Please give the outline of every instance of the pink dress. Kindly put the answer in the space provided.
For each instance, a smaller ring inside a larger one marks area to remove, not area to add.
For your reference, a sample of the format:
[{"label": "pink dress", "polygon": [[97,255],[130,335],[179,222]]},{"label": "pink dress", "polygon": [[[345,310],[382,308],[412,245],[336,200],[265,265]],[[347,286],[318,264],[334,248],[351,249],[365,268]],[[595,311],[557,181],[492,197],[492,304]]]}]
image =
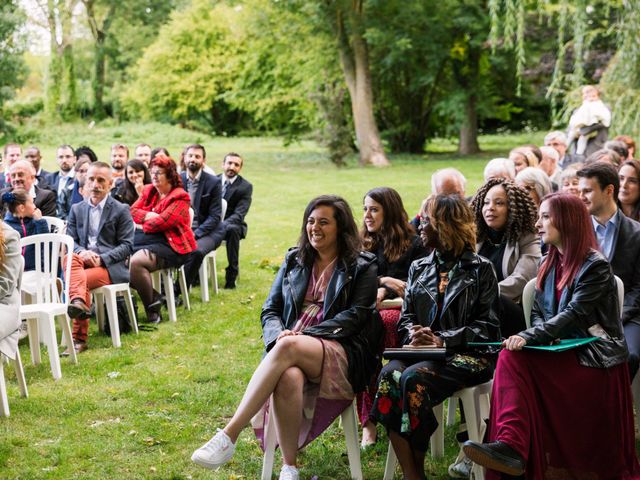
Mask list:
[{"label": "pink dress", "polygon": [[[319,436],[353,401],[354,393],[348,378],[348,361],[345,350],[338,341],[316,338],[323,346],[322,372],[318,379],[308,379],[304,386],[303,399],[303,418],[298,441],[298,447],[302,448]],[[324,288],[329,281],[322,282],[323,277],[329,279],[333,271],[331,266],[331,271],[325,270],[318,281],[312,271],[303,305],[303,311],[293,329],[294,332],[302,332],[305,328],[320,324],[323,319]],[[263,407],[252,420],[252,426],[262,448],[264,449],[264,428],[267,424],[271,401],[267,401]]]}]

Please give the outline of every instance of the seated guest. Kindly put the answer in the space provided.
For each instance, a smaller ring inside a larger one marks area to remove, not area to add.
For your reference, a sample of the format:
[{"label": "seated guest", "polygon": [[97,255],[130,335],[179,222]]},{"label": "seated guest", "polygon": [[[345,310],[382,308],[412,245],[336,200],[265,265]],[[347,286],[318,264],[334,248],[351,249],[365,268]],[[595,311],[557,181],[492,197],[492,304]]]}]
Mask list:
[{"label": "seated guest", "polygon": [[206,172],[206,151],[203,145],[197,144],[191,144],[185,150],[185,156],[186,172],[181,173],[181,179],[189,194],[192,208],[194,212],[192,227],[197,244],[197,248],[192,252],[185,266],[186,283],[189,287],[194,284],[198,276],[200,267],[205,256],[219,247],[225,237],[225,228],[222,222],[222,183],[213,175]]},{"label": "seated guest", "polygon": [[151,146],[145,143],[141,143],[136,146],[134,151],[135,159],[141,161],[148,169],[151,159],[151,154],[152,150]]},{"label": "seated guest", "polygon": [[91,163],[98,161],[97,155],[95,153],[90,147],[86,146],[79,146],[75,151],[75,155],[78,161],[86,158]]},{"label": "seated guest", "polygon": [[0,222],[0,302],[4,307],[0,316],[0,354],[4,354],[9,358],[14,359],[17,353],[20,328],[21,323],[19,314],[20,300],[20,293],[18,287],[19,278],[21,273],[22,262],[20,258],[21,254],[18,234],[10,227]]},{"label": "seated guest", "polygon": [[512,160],[505,158],[494,158],[488,162],[484,169],[483,176],[484,180],[486,181],[491,178],[503,178],[511,180],[515,179],[516,173],[515,166]]},{"label": "seated guest", "polygon": [[632,379],[640,367],[640,277],[637,272],[640,265],[640,223],[625,216],[616,203],[620,186],[618,173],[612,165],[605,163],[596,163],[585,167],[578,172],[580,180],[580,198],[586,206],[592,217],[592,225],[600,250],[610,263],[614,274],[620,278],[624,285],[624,304],[622,313],[622,321],[629,351],[629,369]]},{"label": "seated guest", "polygon": [[525,190],[510,181],[501,179],[491,179],[480,188],[474,197],[472,203],[477,231],[477,253],[490,260],[494,266],[499,286],[501,305],[501,330],[503,335],[507,336],[521,331],[525,326],[524,314],[521,305],[521,295],[526,283],[536,276],[537,268],[541,255],[540,244],[535,227],[537,212],[535,204]]},{"label": "seated guest", "polygon": [[150,156],[150,160],[153,160],[157,155],[161,154],[167,157],[171,158],[171,156],[166,148],[162,147],[157,147],[153,149],[152,150]]},{"label": "seated guest", "polygon": [[[475,463],[489,468],[486,479],[502,478],[498,473],[534,479],[553,478],[626,479],[639,478],[640,467],[636,458],[633,419],[633,406],[626,361],[627,350],[620,320],[615,279],[606,258],[596,250],[597,246],[587,210],[575,196],[560,193],[547,196],[541,205],[537,227],[549,250],[538,274],[530,328],[510,337],[504,341],[495,372],[487,437],[490,443],[465,442],[464,451]],[[525,345],[548,345],[558,339],[593,337],[601,337],[596,341],[570,351],[560,352],[521,351]]]},{"label": "seated guest", "polygon": [[35,206],[46,216],[56,216],[56,192],[45,188],[41,188],[35,185],[35,170],[30,162],[23,160],[18,160],[11,166],[9,171],[11,186],[3,188],[0,192],[0,211],[4,211],[5,206],[2,202],[2,196],[5,192],[20,188],[28,192],[30,196],[34,199]]},{"label": "seated guest", "polygon": [[515,181],[517,185],[523,188],[527,191],[537,207],[539,207],[542,198],[552,192],[552,186],[548,176],[541,169],[528,167],[520,171],[516,177]]},{"label": "seated guest", "polygon": [[145,186],[151,184],[151,178],[148,170],[145,164],[140,160],[135,159],[127,161],[125,176],[117,181],[114,188],[111,191],[111,195],[117,200],[130,206],[139,198]]},{"label": "seated guest", "polygon": [[604,143],[604,149],[615,151],[619,155],[621,162],[627,159],[629,155],[628,149],[625,143],[621,141],[615,140],[610,140]]},{"label": "seated guest", "polygon": [[[398,347],[397,325],[400,314],[399,308],[381,309],[382,300],[404,296],[409,267],[414,260],[424,257],[427,253],[420,239],[411,227],[400,196],[393,188],[381,187],[369,191],[364,198],[364,211],[363,226],[360,233],[364,250],[375,254],[378,272],[377,306],[382,318],[384,335],[384,347]],[[362,447],[376,443],[376,425],[368,418],[375,394],[376,384],[372,384],[368,390],[357,395],[358,411],[363,428]]]},{"label": "seated guest", "polygon": [[[112,181],[110,165],[102,162],[95,162],[89,167],[84,188],[87,193],[87,199],[72,206],[68,219],[67,234],[74,239],[74,251],[70,259],[72,263],[69,281],[69,291],[70,303],[68,309],[68,316],[73,319],[73,340],[76,353],[81,353],[87,349],[87,344],[91,299],[90,290],[105,285],[129,282],[129,270],[125,262],[129,257],[133,245],[134,227],[129,208],[119,203],[109,196],[110,186]],[[62,356],[71,354],[68,349]]]},{"label": "seated guest", "polygon": [[544,138],[544,145],[554,148],[558,153],[559,157],[558,165],[560,169],[565,169],[570,165],[579,161],[579,158],[568,153],[567,150],[568,146],[566,134],[561,131],[551,131]]},{"label": "seated guest", "polygon": [[49,188],[48,178],[51,173],[43,169],[41,165],[42,158],[40,149],[33,145],[26,149],[24,156],[24,160],[30,161],[36,172],[35,176],[36,178],[36,184],[41,188]]},{"label": "seated guest", "polygon": [[571,194],[575,196],[579,196],[579,179],[577,175],[577,171],[582,167],[582,163],[574,163],[569,166],[563,170],[560,176],[560,192],[565,193]]},{"label": "seated guest", "polygon": [[630,136],[626,135],[619,135],[614,138],[614,140],[623,142],[626,145],[628,154],[626,158],[621,160],[634,160],[636,146],[635,141]]},{"label": "seated guest", "polygon": [[56,192],[57,196],[57,205],[56,216],[61,219],[66,221],[68,215],[71,207],[74,187],[75,173],[74,168],[76,161],[74,149],[69,145],[64,144],[57,148],[56,157],[60,170],[50,174],[48,180],[52,190]]},{"label": "seated guest", "polygon": [[74,165],[75,177],[71,199],[71,204],[73,205],[80,202],[84,199],[80,190],[82,185],[84,185],[88,169],[92,162],[85,156],[77,160],[75,166]]},{"label": "seated guest", "polygon": [[617,168],[621,165],[622,161],[621,157],[614,150],[606,149],[601,149],[594,152],[586,158],[584,164],[589,165],[600,162],[613,164]]},{"label": "seated guest", "polygon": [[125,168],[127,163],[129,159],[129,150],[127,146],[123,144],[114,144],[111,148],[111,152],[110,156],[111,160],[112,175],[115,180],[123,178],[125,175]]},{"label": "seated guest", "polygon": [[131,285],[139,294],[147,314],[147,321],[158,324],[161,320],[160,311],[162,304],[159,292],[153,291],[151,273],[164,268],[181,266],[188,258],[190,252],[196,248],[196,242],[191,228],[189,210],[190,206],[188,194],[183,188],[174,160],[163,155],[159,155],[151,161],[151,172],[152,184],[145,186],[141,196],[131,207],[131,213],[134,221],[137,225],[132,256],[130,261]]},{"label": "seated guest", "polygon": [[559,187],[561,170],[558,165],[559,155],[555,149],[551,147],[544,146],[540,148],[542,155],[542,160],[537,167],[547,174],[551,182],[553,191],[558,191]]},{"label": "seated guest", "polygon": [[[8,211],[5,215],[4,220],[5,224],[16,230],[21,238],[28,236],[39,234],[49,233],[49,228],[46,220],[42,219],[42,215],[39,209],[35,207],[33,200],[24,189],[16,189],[11,192],[5,192],[2,197],[2,201],[7,206]],[[23,253],[25,261],[24,271],[30,271],[35,269],[35,245],[29,245]]]},{"label": "seated guest", "polygon": [[530,167],[537,167],[539,163],[538,157],[535,154],[530,147],[522,146],[514,149],[510,151],[509,155],[509,159],[513,161],[515,167],[516,175],[525,168]]},{"label": "seated guest", "polygon": [[[444,168],[434,172],[431,177],[431,195],[446,194],[444,195],[457,194],[464,198],[465,197],[466,179],[460,171],[454,168]],[[421,216],[421,212],[418,213],[410,222],[414,228],[416,235],[418,232]]]},{"label": "seated guest", "polygon": [[623,213],[628,217],[636,221],[640,220],[640,162],[636,160],[626,160],[620,167],[618,171],[620,182],[620,190],[618,196],[618,204]]},{"label": "seated guest", "polygon": [[250,380],[242,400],[227,425],[202,447],[194,452],[191,460],[206,468],[215,469],[229,461],[234,452],[239,434],[253,418],[257,434],[262,441],[267,412],[272,411],[284,462],[279,479],[300,479],[297,467],[297,451],[319,435],[352,402],[354,394],[365,388],[376,364],[375,353],[380,331],[379,319],[375,313],[376,283],[376,267],[374,255],[361,252],[357,229],[349,206],[341,197],[326,195],[313,199],[305,209],[298,246],[287,253],[262,310],[261,318],[266,354]]},{"label": "seated guest", "polygon": [[432,409],[461,388],[486,382],[493,377],[493,357],[469,349],[468,342],[495,341],[500,338],[499,323],[497,312],[498,285],[491,263],[474,253],[476,241],[473,213],[465,200],[457,196],[439,196],[431,198],[427,206],[427,215],[423,220],[421,235],[424,244],[435,249],[428,257],[415,261],[411,266],[398,328],[400,345],[445,347],[455,353],[452,362],[392,360],[382,369],[372,413],[373,418],[385,426],[406,480],[421,480],[425,479],[424,458],[430,437],[439,425]]}]

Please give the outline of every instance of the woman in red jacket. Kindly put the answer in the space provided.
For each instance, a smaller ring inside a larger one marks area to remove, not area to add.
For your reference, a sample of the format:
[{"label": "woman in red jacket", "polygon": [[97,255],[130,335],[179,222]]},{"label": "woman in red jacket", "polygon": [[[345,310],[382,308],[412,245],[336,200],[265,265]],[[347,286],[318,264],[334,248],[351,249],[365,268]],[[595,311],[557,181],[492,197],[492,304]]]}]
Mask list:
[{"label": "woman in red jacket", "polygon": [[186,262],[190,252],[197,247],[191,226],[190,212],[190,199],[188,194],[183,188],[174,160],[167,156],[159,155],[151,163],[150,168],[152,184],[145,186],[141,196],[131,207],[131,213],[136,226],[133,253],[130,263],[131,286],[137,290],[143,302],[149,323],[157,323],[161,322],[160,311],[162,303],[159,293],[152,289],[151,273],[160,269],[179,266]]}]

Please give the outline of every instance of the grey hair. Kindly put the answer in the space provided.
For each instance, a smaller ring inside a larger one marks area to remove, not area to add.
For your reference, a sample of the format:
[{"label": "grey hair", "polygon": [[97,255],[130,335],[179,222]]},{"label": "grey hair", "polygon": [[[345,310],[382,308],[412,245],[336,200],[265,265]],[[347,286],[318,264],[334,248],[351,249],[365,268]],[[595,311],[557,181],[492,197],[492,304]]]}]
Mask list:
[{"label": "grey hair", "polygon": [[552,131],[547,134],[544,138],[544,143],[546,146],[548,142],[549,143],[554,140],[558,140],[566,146],[568,141],[566,134],[562,131],[556,130],[557,131]]},{"label": "grey hair", "polygon": [[30,171],[32,175],[36,176],[36,171],[30,161],[24,160],[18,160],[11,165],[9,169],[10,172],[14,170],[19,167],[25,168]]},{"label": "grey hair", "polygon": [[529,183],[533,184],[540,199],[552,192],[552,187],[551,182],[547,174],[539,168],[531,167],[526,167],[517,174],[516,178],[516,182]]},{"label": "grey hair", "polygon": [[559,154],[553,147],[545,146],[541,146],[540,149],[543,155],[543,157],[552,157],[557,163],[560,159]]},{"label": "grey hair", "polygon": [[509,180],[513,180],[516,175],[515,166],[513,161],[507,158],[494,158],[487,163],[484,170],[484,179],[485,181],[495,176],[502,176],[499,174],[505,174]]},{"label": "grey hair", "polygon": [[458,170],[451,167],[437,170],[431,175],[431,189],[432,193],[436,193],[436,187],[437,179],[441,177],[454,177],[462,186],[463,191],[466,191],[466,185],[467,181],[463,174]]}]

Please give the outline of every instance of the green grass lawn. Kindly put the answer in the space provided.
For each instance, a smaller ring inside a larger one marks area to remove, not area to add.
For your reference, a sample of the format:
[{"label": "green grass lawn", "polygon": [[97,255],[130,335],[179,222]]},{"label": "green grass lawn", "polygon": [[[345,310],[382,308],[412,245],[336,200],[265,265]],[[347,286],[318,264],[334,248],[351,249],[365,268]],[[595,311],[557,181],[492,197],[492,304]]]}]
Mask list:
[{"label": "green grass lawn", "polygon": [[[307,141],[285,148],[280,140],[268,138],[210,138],[205,135],[158,124],[87,127],[79,123],[41,130],[37,142],[42,148],[47,169],[55,170],[55,147],[63,143],[92,145],[102,160],[108,160],[109,145],[118,141],[132,145],[142,142],[166,146],[175,156],[186,143],[201,142],[206,146],[210,165],[218,171],[222,156],[229,151],[237,151],[245,157],[244,176],[254,184],[253,204],[248,217],[249,235],[241,244],[241,268],[237,291],[222,290],[209,304],[202,304],[198,287],[191,292],[191,312],[178,307],[178,323],[162,323],[157,331],[123,336],[121,349],[112,349],[110,338],[98,333],[93,320],[89,350],[81,355],[77,367],[62,359],[63,379],[53,382],[45,353],[41,365],[32,367],[27,343],[20,346],[30,394],[28,399],[19,398],[13,368],[5,368],[8,383],[11,417],[0,419],[0,478],[48,479],[99,478],[137,479],[258,478],[263,456],[250,429],[241,436],[236,454],[230,464],[215,474],[195,466],[189,455],[229,419],[262,353],[259,312],[285,250],[296,243],[304,207],[314,195],[333,192],[347,198],[359,218],[362,198],[368,189],[386,184],[400,191],[409,215],[413,215],[428,192],[431,172],[449,165],[461,169],[469,180],[468,194],[480,184],[483,165],[489,157],[505,156],[509,149],[521,143],[540,142],[543,135],[484,137],[480,143],[486,152],[470,160],[454,157],[455,146],[445,140],[433,144],[431,154],[391,156],[392,166],[384,169],[358,167],[354,156],[347,167],[339,170],[327,161],[323,150]],[[302,478],[343,479],[350,477],[341,431],[335,424],[300,455]],[[365,478],[382,479],[387,446],[384,436],[375,448],[361,456]],[[437,461],[427,460],[431,478],[447,478],[446,467],[456,455],[453,431],[448,431],[446,458]],[[222,248],[218,260],[219,277],[222,281],[226,259]],[[274,474],[279,471],[280,460],[277,456]]]}]

